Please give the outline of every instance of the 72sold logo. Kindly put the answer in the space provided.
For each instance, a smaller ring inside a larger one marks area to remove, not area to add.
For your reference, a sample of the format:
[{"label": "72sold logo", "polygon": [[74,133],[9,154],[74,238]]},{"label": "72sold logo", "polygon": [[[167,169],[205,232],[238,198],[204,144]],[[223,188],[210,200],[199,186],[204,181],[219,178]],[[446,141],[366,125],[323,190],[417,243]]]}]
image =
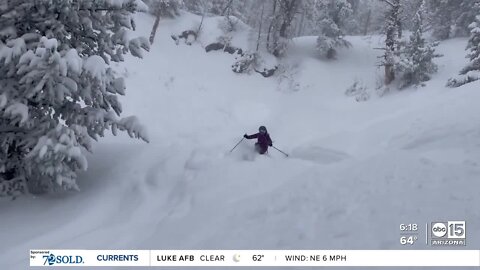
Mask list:
[{"label": "72sold logo", "polygon": [[74,256],[70,255],[56,256],[55,255],[50,253],[49,255],[45,255],[42,257],[46,260],[44,260],[44,265],[48,265],[50,266],[56,264],[61,264],[65,265],[70,264],[80,264],[84,263],[83,257],[81,256]]}]

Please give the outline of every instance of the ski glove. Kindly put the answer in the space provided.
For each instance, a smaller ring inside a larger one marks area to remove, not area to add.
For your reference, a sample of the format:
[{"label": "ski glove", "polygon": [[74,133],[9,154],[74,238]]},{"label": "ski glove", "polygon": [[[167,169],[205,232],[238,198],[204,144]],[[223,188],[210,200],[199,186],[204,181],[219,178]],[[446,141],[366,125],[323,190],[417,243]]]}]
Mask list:
[{"label": "ski glove", "polygon": [[268,145],[271,147],[274,145],[271,143]]},{"label": "ski glove", "polygon": [[244,138],[248,138],[248,135],[246,134],[243,135]]}]

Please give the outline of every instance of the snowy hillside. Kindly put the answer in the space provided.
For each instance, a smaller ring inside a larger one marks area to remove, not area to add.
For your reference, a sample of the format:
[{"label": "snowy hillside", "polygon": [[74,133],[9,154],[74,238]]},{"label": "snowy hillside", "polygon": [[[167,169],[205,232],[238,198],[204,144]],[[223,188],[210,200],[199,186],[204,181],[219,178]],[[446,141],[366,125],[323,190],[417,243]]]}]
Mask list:
[{"label": "snowy hillside", "polygon": [[[131,58],[116,68],[127,76],[127,95],[122,98],[124,115],[137,115],[148,130],[150,143],[135,141],[124,136],[103,138],[89,157],[89,170],[79,176],[80,192],[58,195],[21,197],[14,201],[0,200],[0,269],[25,269],[28,264],[27,251],[32,248],[73,249],[400,249],[398,225],[413,222],[420,224],[438,220],[468,220],[468,239],[480,238],[480,213],[475,209],[480,202],[478,194],[480,167],[480,83],[476,82],[454,89],[444,87],[447,79],[458,72],[465,63],[464,56],[465,38],[442,42],[437,51],[445,55],[438,59],[439,71],[423,88],[394,91],[380,98],[375,93],[378,49],[381,37],[347,37],[354,47],[339,52],[337,60],[328,61],[315,58],[315,39],[307,37],[295,39],[292,44],[292,53],[282,62],[289,70],[267,79],[258,74],[235,74],[231,69],[235,56],[222,52],[205,52],[204,46],[217,38],[218,19],[210,18],[203,22],[204,31],[199,43],[176,45],[170,36],[198,24],[200,17],[184,14],[179,20],[161,20],[154,45],[144,59]],[[267,156],[252,156],[253,141],[243,141],[231,155],[229,150],[247,133],[254,133],[260,125],[266,125],[276,147],[290,154],[288,159],[272,148]],[[357,102],[343,93],[357,79],[368,88],[371,98],[365,102]],[[137,19],[139,34],[149,35],[154,19],[143,15]],[[242,48],[251,46],[247,28],[231,43]],[[468,249],[480,249],[479,241],[470,241]],[[417,243],[416,249],[426,248],[425,243]]]}]

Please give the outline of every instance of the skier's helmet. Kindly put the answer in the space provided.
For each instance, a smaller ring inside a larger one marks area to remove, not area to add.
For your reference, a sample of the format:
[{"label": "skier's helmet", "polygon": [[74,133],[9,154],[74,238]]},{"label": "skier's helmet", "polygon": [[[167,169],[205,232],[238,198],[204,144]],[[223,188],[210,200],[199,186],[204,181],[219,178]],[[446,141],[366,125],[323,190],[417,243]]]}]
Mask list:
[{"label": "skier's helmet", "polygon": [[262,133],[267,133],[267,130],[265,126],[260,126],[259,128],[259,132]]}]

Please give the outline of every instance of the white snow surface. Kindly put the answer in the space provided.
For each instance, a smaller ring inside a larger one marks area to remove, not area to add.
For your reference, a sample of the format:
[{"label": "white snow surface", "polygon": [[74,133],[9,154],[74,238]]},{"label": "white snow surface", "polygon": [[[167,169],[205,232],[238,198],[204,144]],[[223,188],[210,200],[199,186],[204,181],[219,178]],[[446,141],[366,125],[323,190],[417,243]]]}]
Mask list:
[{"label": "white snow surface", "polygon": [[[85,61],[84,60],[83,67],[86,72],[90,74],[91,76],[100,80],[105,76],[106,68],[105,70],[106,65],[105,60],[101,57],[96,55],[88,57]],[[71,61],[68,62],[71,63]]]},{"label": "white snow surface", "polygon": [[12,58],[16,57],[20,55],[26,50],[26,46],[25,41],[23,38],[19,38],[11,40],[10,40],[6,45],[0,42],[0,61],[5,61],[5,64],[9,64],[11,62]]},{"label": "white snow surface", "polygon": [[[80,74],[82,70],[83,62],[82,58],[79,56],[77,50],[73,49],[70,49],[65,55],[65,60],[68,68],[77,74]],[[102,64],[104,65],[104,60]]]},{"label": "white snow surface", "polygon": [[[28,108],[29,107],[24,104],[20,103],[13,103],[5,109],[5,115],[13,119],[18,118],[19,118],[19,123],[22,124],[26,121],[28,120]],[[2,102],[0,102],[0,103],[4,103]]]},{"label": "white snow surface", "polygon": [[[480,82],[474,82],[453,90],[444,86],[448,78],[455,75],[465,64],[465,39],[447,40],[437,48],[445,56],[438,59],[439,71],[425,87],[400,91],[394,90],[380,98],[373,90],[380,72],[376,66],[380,37],[346,37],[354,45],[351,49],[339,51],[337,61],[326,61],[315,58],[315,37],[295,38],[290,56],[282,62],[296,71],[291,73],[298,86],[297,92],[279,87],[279,77],[265,78],[258,74],[235,74],[230,69],[234,56],[220,52],[205,53],[204,44],[176,45],[170,37],[199,22],[200,18],[186,14],[179,20],[161,20],[154,45],[144,59],[129,58],[117,68],[126,74],[127,93],[122,99],[125,116],[136,115],[148,128],[150,144],[130,139],[125,135],[103,138],[89,157],[89,170],[79,176],[78,182],[81,192],[43,196],[25,196],[12,201],[0,199],[0,269],[26,269],[28,264],[28,250],[37,248],[54,249],[377,249],[428,248],[422,239],[412,247],[401,247],[399,223],[419,223],[421,239],[425,234],[425,223],[440,220],[467,220],[468,249],[480,249],[480,221],[478,188],[480,171]],[[267,156],[252,155],[253,141],[244,141],[230,154],[230,149],[247,133],[254,133],[260,125],[267,125],[275,146],[291,155],[288,159],[272,148]],[[343,94],[356,78],[370,89],[372,98],[363,103]],[[138,30],[147,36],[154,20],[144,15],[137,18]],[[209,29],[214,29],[207,18],[203,24]],[[201,40],[214,40],[215,36],[205,36]]]}]

